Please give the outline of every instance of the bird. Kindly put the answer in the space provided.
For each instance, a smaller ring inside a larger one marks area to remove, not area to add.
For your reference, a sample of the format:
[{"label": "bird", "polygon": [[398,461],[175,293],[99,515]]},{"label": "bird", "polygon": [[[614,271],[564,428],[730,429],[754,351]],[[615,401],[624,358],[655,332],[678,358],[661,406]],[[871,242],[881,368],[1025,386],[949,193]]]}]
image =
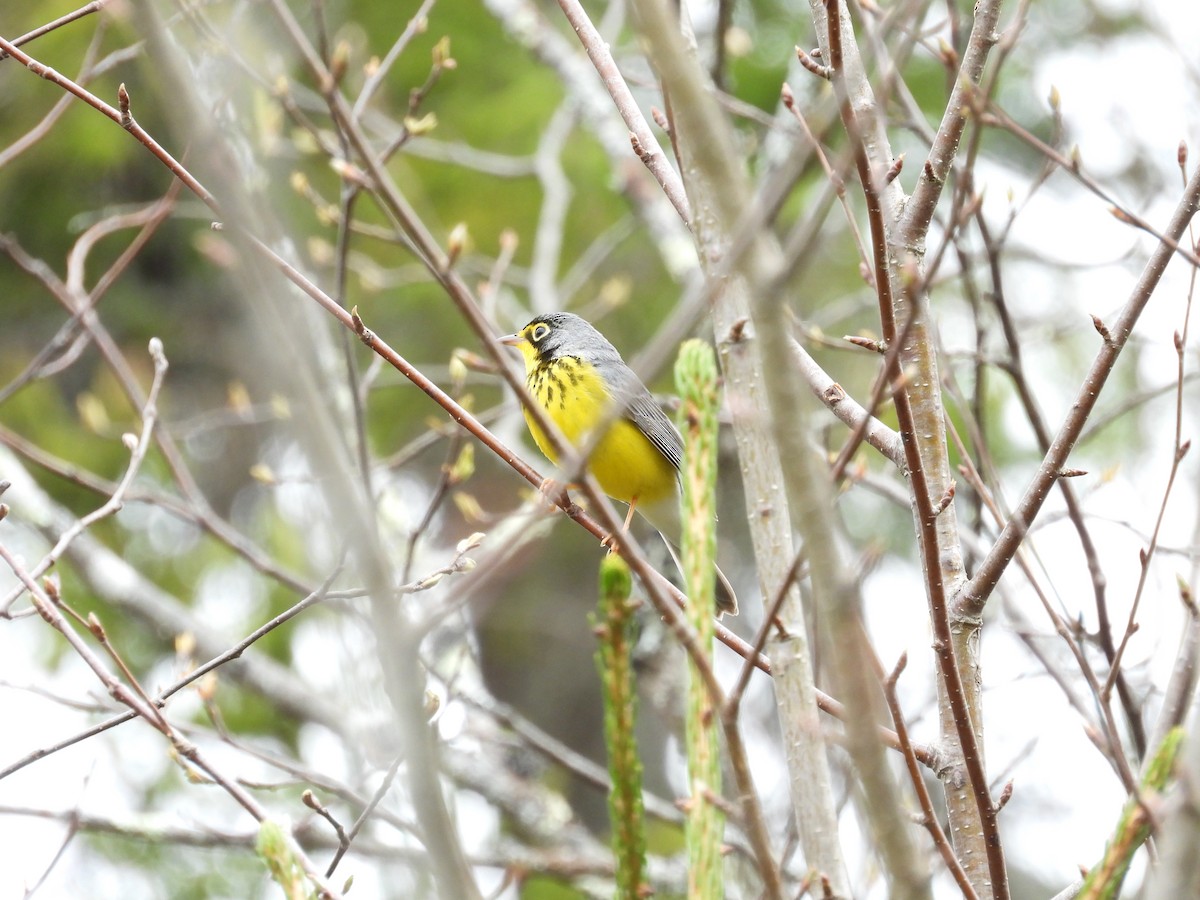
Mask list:
[{"label": "bird", "polygon": [[[677,566],[681,529],[679,496],[683,443],[679,432],[611,342],[584,318],[568,312],[555,312],[536,317],[517,332],[497,338],[500,343],[517,348],[523,356],[528,392],[574,447],[589,445],[594,430],[608,416],[613,422],[595,444],[586,466],[606,495],[629,505],[626,530],[636,509],[662,535]],[[716,603],[718,616],[738,613],[737,597],[726,575],[716,566]],[[537,446],[552,464],[558,465],[558,455],[529,408],[523,409],[525,421]]]}]

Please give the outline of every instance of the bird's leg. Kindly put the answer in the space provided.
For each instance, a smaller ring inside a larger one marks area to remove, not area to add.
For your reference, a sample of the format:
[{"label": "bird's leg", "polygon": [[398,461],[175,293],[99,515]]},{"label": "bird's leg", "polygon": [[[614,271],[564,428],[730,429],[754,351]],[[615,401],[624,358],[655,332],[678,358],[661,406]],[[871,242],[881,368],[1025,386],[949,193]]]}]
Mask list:
[{"label": "bird's leg", "polygon": [[637,502],[637,498],[636,496],[631,499],[622,528],[622,533],[627,532],[629,528],[636,509]]},{"label": "bird's leg", "polygon": [[[629,529],[637,504],[637,498],[635,495],[630,501],[627,513],[620,534],[625,534]],[[611,533],[602,538],[601,545],[607,548],[612,553],[617,547],[617,536]]]}]

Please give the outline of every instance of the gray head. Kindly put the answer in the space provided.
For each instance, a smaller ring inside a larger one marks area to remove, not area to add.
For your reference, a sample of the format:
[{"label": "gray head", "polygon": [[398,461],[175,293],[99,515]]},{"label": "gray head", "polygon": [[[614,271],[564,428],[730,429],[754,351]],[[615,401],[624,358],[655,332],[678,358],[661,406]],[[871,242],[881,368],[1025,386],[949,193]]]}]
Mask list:
[{"label": "gray head", "polygon": [[588,322],[575,314],[564,312],[556,312],[534,318],[513,337],[526,342],[538,362],[546,362],[565,357],[576,357],[594,364],[601,364],[621,361],[620,354],[610,342]]}]

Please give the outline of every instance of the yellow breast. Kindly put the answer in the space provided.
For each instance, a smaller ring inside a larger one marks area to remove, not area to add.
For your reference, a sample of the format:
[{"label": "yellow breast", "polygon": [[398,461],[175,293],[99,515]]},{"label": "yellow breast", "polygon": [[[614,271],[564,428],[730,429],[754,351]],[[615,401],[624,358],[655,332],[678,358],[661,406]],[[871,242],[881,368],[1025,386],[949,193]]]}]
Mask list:
[{"label": "yellow breast", "polygon": [[[619,418],[609,428],[591,455],[588,468],[607,495],[627,503],[636,498],[640,504],[654,504],[673,495],[677,489],[677,473],[674,467],[645,435],[627,418]],[[548,363],[539,363],[529,368],[527,382],[530,392],[570,442],[577,447],[587,443],[593,431],[608,412],[611,402],[598,373],[590,364],[575,358],[563,357]],[[526,422],[539,449],[556,465],[558,460],[548,440],[530,413],[525,410]]]}]

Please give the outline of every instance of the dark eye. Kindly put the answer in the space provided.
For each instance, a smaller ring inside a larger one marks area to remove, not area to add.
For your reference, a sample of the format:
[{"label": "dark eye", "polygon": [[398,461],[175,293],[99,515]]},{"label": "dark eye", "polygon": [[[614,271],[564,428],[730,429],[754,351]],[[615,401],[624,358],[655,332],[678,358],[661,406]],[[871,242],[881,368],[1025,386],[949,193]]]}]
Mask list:
[{"label": "dark eye", "polygon": [[532,329],[530,333],[530,340],[534,342],[538,342],[545,338],[550,330],[549,326],[544,323],[537,323]]}]

